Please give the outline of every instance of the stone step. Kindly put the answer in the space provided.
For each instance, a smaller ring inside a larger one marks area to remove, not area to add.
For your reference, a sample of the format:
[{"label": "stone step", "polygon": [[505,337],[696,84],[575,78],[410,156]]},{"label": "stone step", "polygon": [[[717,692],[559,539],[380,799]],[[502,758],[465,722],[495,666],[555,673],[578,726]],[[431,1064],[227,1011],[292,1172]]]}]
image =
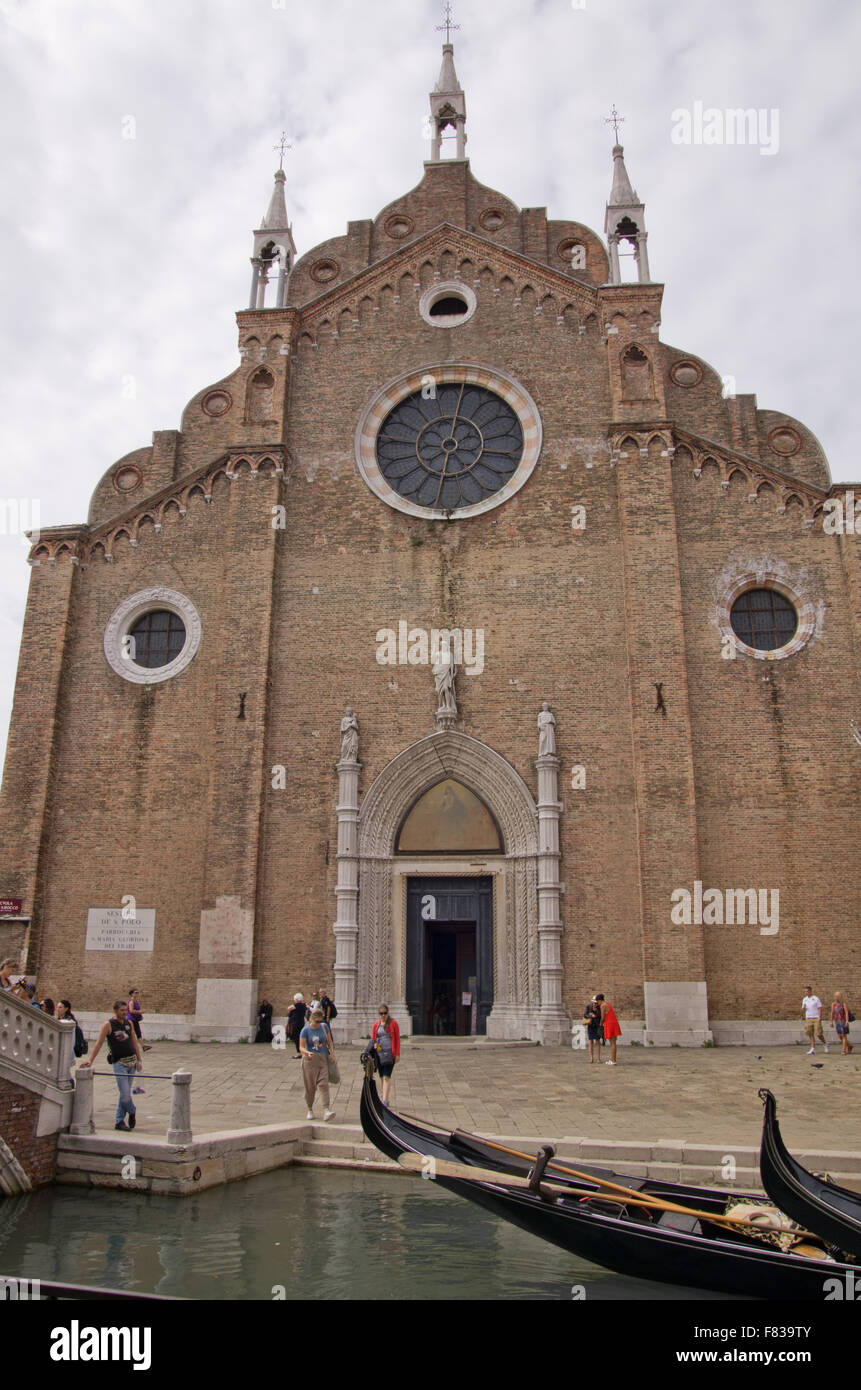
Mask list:
[{"label": "stone step", "polygon": [[322,1157],[345,1158],[362,1160],[366,1157],[375,1157],[379,1152],[368,1143],[360,1144],[333,1139],[328,1136],[324,1139],[312,1139],[304,1141],[301,1147],[302,1154]]},{"label": "stone step", "polygon": [[309,1154],[298,1155],[293,1161],[295,1165],[326,1168],[347,1169],[360,1171],[389,1172],[410,1176],[405,1169],[379,1155],[368,1146],[371,1153],[375,1155],[373,1159],[369,1156],[363,1159],[351,1158],[339,1158]]}]

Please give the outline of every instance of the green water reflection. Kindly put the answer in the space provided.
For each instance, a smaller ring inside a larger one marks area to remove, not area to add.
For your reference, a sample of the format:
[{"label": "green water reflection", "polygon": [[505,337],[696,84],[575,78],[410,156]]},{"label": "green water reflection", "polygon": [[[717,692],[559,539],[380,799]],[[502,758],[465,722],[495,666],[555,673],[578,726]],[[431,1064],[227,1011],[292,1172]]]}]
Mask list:
[{"label": "green water reflection", "polygon": [[25,1197],[0,1199],[0,1274],[202,1299],[272,1300],[274,1286],[283,1285],[288,1299],[323,1295],[331,1299],[458,1300],[572,1299],[572,1285],[584,1285],[587,1300],[631,1298],[662,1299],[718,1297],[619,1277],[570,1256],[426,1182],[351,1171],[290,1168],[216,1188],[188,1199],[132,1195],[114,1191],[53,1187]]}]

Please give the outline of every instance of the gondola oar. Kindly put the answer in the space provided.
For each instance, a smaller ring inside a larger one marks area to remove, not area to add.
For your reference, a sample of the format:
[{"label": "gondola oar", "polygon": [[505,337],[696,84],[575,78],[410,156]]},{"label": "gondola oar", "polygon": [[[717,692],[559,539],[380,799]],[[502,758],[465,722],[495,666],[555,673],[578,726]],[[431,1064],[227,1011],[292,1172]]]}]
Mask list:
[{"label": "gondola oar", "polygon": [[[817,1238],[814,1233],[790,1226],[764,1227],[747,1218],[735,1218],[673,1203],[657,1197],[646,1196],[631,1190],[629,1195],[621,1196],[629,1189],[621,1189],[619,1194],[601,1193],[554,1184],[541,1183],[540,1191],[554,1196],[586,1198],[617,1202],[621,1205],[635,1205],[649,1209],[681,1214],[734,1228],[743,1227],[759,1234],[791,1234],[800,1238]],[[508,1188],[535,1191],[534,1183],[528,1178],[456,1163],[452,1161],[405,1151],[398,1158],[399,1165],[409,1171],[432,1177],[437,1175],[466,1181],[490,1183]]]}]

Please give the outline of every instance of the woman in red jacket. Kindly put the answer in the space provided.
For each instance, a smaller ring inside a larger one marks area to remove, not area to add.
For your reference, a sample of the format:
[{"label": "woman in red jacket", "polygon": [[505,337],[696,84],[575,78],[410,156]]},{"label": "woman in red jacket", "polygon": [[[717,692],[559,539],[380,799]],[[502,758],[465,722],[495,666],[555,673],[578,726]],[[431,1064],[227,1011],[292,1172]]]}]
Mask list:
[{"label": "woman in red jacket", "polygon": [[400,1036],[398,1022],[390,1016],[387,1004],[379,1008],[379,1020],[373,1025],[372,1042],[377,1054],[381,1083],[381,1097],[383,1104],[388,1104],[392,1072],[400,1054]]}]

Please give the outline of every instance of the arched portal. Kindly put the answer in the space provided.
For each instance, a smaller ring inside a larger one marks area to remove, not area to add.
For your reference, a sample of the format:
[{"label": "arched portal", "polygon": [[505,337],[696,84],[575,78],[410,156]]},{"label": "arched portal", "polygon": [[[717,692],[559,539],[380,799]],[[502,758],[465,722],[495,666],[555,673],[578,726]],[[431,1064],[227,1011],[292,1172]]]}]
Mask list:
[{"label": "arched portal", "polygon": [[[336,985],[340,998],[338,1023],[345,1032],[367,1032],[380,1002],[387,1002],[404,1030],[413,1031],[407,1003],[407,900],[410,881],[417,878],[490,879],[492,897],[492,1004],[486,1024],[489,1037],[541,1037],[552,1027],[561,1033],[567,1026],[561,1002],[561,966],[542,967],[539,926],[539,809],[523,779],[503,757],[480,741],[456,731],[440,731],[421,739],[392,760],[367,790],[357,814],[356,855],[357,915],[351,941],[340,951],[342,967],[336,962]],[[397,852],[398,834],[425,793],[447,779],[461,785],[484,805],[499,831],[502,852],[431,850]],[[336,929],[343,936],[347,929],[345,914]]]}]

